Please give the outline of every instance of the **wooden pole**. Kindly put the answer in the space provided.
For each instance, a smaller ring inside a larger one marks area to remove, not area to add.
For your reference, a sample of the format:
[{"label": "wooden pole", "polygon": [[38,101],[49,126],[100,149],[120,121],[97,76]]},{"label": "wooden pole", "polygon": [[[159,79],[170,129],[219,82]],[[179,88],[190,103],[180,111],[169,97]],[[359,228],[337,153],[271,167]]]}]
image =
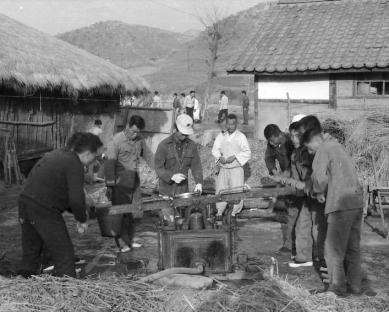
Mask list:
[{"label": "wooden pole", "polygon": [[290,99],[288,91],[286,94],[287,96],[287,126],[290,122],[291,118],[291,114]]},{"label": "wooden pole", "polygon": [[258,87],[258,83],[257,78],[254,78],[254,119],[254,137],[255,139],[259,139],[260,136],[259,131],[259,103],[259,98],[258,91],[259,93]]}]

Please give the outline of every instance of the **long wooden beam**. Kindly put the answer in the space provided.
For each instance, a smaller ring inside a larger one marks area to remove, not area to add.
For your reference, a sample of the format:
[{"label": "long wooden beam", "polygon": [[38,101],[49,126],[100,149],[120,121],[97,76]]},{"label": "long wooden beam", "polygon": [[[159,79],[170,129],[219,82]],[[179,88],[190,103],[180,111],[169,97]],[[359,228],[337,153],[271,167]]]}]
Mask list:
[{"label": "long wooden beam", "polygon": [[155,198],[155,200],[144,200],[131,204],[107,206],[100,206],[96,207],[96,211],[98,214],[113,215],[127,213],[132,213],[142,211],[157,211],[163,208],[174,207],[186,207],[196,205],[205,205],[220,202],[240,201],[245,199],[260,198],[281,197],[296,194],[295,190],[290,187],[274,187],[272,188],[255,188],[250,191],[241,193],[198,196],[190,198],[163,199],[160,197]]}]

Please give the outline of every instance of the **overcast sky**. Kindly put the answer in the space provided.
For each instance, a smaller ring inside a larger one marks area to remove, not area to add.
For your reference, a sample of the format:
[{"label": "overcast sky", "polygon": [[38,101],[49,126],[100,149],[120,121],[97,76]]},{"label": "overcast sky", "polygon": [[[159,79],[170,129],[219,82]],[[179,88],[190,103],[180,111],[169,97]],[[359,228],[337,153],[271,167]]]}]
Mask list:
[{"label": "overcast sky", "polygon": [[112,20],[119,20],[131,24],[140,24],[181,32],[190,29],[200,29],[201,26],[196,17],[197,13],[204,11],[213,2],[223,7],[225,12],[232,14],[250,7],[260,2],[267,2],[270,0],[0,0],[0,12],[24,23],[47,33],[54,34],[71,30],[89,25],[99,21]]}]

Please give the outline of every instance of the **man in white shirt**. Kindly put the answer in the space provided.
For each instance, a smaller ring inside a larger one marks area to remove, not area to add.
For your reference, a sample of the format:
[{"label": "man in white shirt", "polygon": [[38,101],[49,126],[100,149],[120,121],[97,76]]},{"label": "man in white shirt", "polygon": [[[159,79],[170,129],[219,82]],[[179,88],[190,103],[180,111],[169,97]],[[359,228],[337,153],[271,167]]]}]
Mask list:
[{"label": "man in white shirt", "polygon": [[[243,167],[251,157],[251,152],[249,144],[245,135],[237,129],[237,117],[234,113],[227,116],[227,131],[223,131],[217,136],[213,146],[212,153],[216,160],[216,163],[220,169],[216,183],[216,193],[218,193],[222,190],[241,187],[244,188],[244,172]],[[220,218],[223,214],[226,208],[227,204],[226,202],[221,202],[216,204],[217,212],[217,218]],[[235,204],[232,211],[231,216],[234,216],[242,210],[243,206],[243,200],[239,204]]]},{"label": "man in white shirt", "polygon": [[94,125],[91,129],[90,128],[88,132],[98,136],[103,133],[102,126],[102,121],[100,119],[97,119],[94,121]]},{"label": "man in white shirt", "polygon": [[229,100],[227,96],[225,95],[225,91],[221,91],[220,94],[219,107],[219,111],[218,118],[217,122],[220,123],[226,119],[227,121],[228,111],[228,104]]},{"label": "man in white shirt", "polygon": [[195,103],[195,91],[191,90],[193,91],[190,91],[190,94],[185,97],[184,106],[186,110],[187,115],[189,115],[193,120],[193,115]]},{"label": "man in white shirt", "polygon": [[154,92],[152,107],[157,108],[161,108],[162,106],[162,101],[159,95],[159,92],[157,91]]}]

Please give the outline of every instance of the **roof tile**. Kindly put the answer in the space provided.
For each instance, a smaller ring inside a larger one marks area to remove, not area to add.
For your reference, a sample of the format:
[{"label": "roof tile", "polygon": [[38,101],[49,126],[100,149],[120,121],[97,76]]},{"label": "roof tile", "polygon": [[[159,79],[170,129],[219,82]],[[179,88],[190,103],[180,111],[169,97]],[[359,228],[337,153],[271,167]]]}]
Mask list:
[{"label": "roof tile", "polygon": [[389,67],[389,0],[342,0],[302,3],[272,4],[259,11],[257,17],[258,23],[242,45],[241,49],[234,58],[228,71],[233,72],[245,71],[261,73],[270,72],[324,71],[328,70],[372,68],[378,67],[382,68]]}]

